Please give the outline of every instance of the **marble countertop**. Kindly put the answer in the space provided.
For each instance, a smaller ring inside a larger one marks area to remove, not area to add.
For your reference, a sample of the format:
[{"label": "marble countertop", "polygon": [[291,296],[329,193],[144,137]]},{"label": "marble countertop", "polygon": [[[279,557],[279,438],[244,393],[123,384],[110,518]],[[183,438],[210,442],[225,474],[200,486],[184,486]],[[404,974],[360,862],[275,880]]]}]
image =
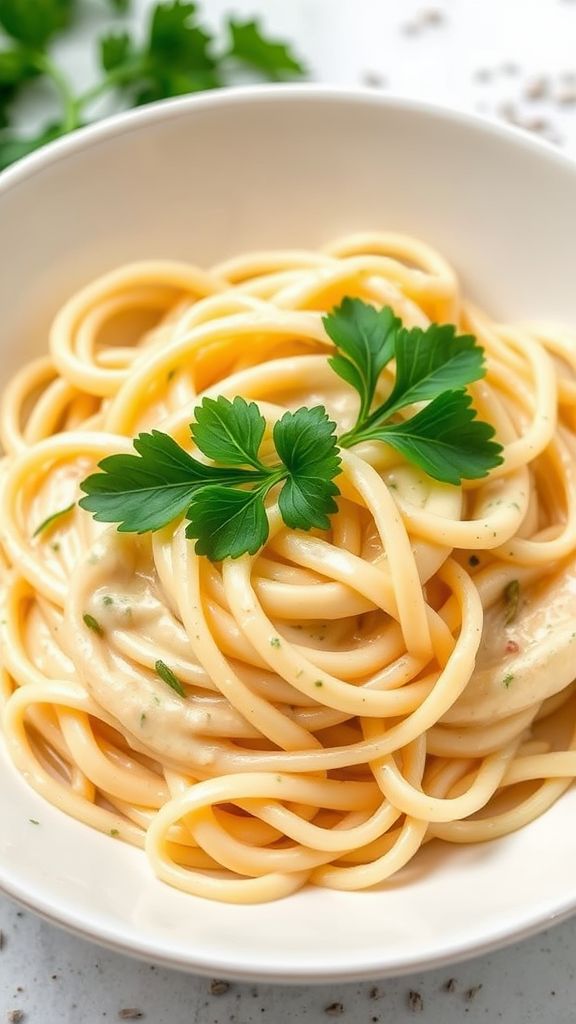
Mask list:
[{"label": "marble countertop", "polygon": [[[291,987],[230,984],[224,979],[200,979],[134,961],[64,933],[0,897],[0,1024],[93,1024],[123,1020],[141,1020],[149,1024],[253,1024],[257,1022],[327,1024],[335,1018],[345,1024],[400,1024],[418,1019],[429,1024],[492,1023],[502,1020],[510,1024],[573,1024],[575,1018],[576,919],[507,949],[453,967],[378,983]],[[270,30],[294,41],[316,80],[351,85],[361,85],[428,99],[511,121],[576,154],[576,0],[373,0],[242,0],[233,4],[222,0],[204,0],[207,19],[215,23],[228,11],[261,15]],[[86,1],[87,13],[76,31],[60,47],[60,57],[76,77],[89,83],[93,70],[86,58],[86,36],[107,21],[100,5]],[[43,115],[41,96],[21,111],[24,122]],[[142,19],[150,0],[133,0],[134,20]]]}]

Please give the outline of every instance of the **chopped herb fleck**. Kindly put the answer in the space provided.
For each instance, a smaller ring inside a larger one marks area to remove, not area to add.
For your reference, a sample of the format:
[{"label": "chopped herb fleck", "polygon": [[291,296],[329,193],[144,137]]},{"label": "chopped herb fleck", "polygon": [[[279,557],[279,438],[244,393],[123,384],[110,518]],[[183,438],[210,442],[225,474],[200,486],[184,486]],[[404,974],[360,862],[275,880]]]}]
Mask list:
[{"label": "chopped herb fleck", "polygon": [[70,505],[53,513],[46,518],[37,526],[32,535],[34,537],[35,537],[49,529],[56,521],[72,510],[76,506],[74,501]]},{"label": "chopped herb fleck", "polygon": [[146,720],[147,716],[145,712],[142,712],[140,718],[140,727],[144,727],[143,726]]},{"label": "chopped herb fleck", "polygon": [[113,598],[109,595],[105,595],[103,598],[103,603],[105,606],[109,606],[113,604],[114,602]]},{"label": "chopped herb fleck", "polygon": [[503,593],[503,597],[505,609],[504,621],[507,626],[514,621],[518,612],[520,596],[520,582],[516,579],[510,581],[504,588]]},{"label": "chopped herb fleck", "polygon": [[180,681],[171,669],[161,660],[157,660],[155,664],[155,670],[159,677],[179,695],[184,698],[186,697],[186,693]]},{"label": "chopped herb fleck", "polygon": [[274,637],[270,639],[270,646],[277,649],[281,647],[281,642],[279,638],[278,637]]},{"label": "chopped herb fleck", "polygon": [[317,687],[322,687],[323,685],[323,681],[318,679],[316,679],[314,685]]},{"label": "chopped herb fleck", "polygon": [[60,551],[61,546],[59,542],[53,542],[50,546],[51,550],[56,553]]},{"label": "chopped herb fleck", "polygon": [[509,688],[514,679],[514,675],[511,673],[507,673],[503,680],[503,684],[505,688]]},{"label": "chopped herb fleck", "polygon": [[177,371],[176,368],[171,368],[167,373],[166,378],[167,382],[170,382],[174,377]]},{"label": "chopped herb fleck", "polygon": [[99,622],[89,613],[85,613],[83,616],[83,622],[87,627],[98,635],[102,636],[104,632]]},{"label": "chopped herb fleck", "polygon": [[114,828],[110,829],[110,836],[112,837],[116,837],[119,835],[119,831],[117,828]]},{"label": "chopped herb fleck", "polygon": [[29,818],[29,822],[34,825],[37,826],[41,823],[37,820],[32,818]]}]

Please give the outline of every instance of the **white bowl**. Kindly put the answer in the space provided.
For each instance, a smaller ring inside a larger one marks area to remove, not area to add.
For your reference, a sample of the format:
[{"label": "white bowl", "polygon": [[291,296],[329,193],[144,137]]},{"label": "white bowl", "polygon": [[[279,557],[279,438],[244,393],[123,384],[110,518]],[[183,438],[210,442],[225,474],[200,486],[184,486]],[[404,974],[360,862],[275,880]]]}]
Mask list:
[{"label": "white bowl", "polygon": [[[554,150],[519,133],[470,117],[378,95],[305,86],[240,89],[168,102],[114,118],[50,146],[0,177],[0,237],[3,245],[0,281],[0,359],[7,375],[27,357],[45,350],[49,319],[67,295],[95,275],[127,260],[150,257],[180,257],[204,264],[253,247],[312,247],[348,230],[389,229],[417,234],[438,247],[459,268],[469,294],[498,315],[551,317],[576,322],[573,254],[576,202],[576,166]],[[427,848],[401,876],[379,891],[347,893],[308,889],[277,903],[253,907],[221,905],[186,896],[153,879],[143,853],[113,842],[42,802],[17,774],[0,747],[0,888],[46,917],[115,948],[194,971],[231,977],[294,980],[356,979],[399,973],[469,956],[557,921],[576,908],[576,789],[572,789],[548,813],[522,831],[492,843],[464,848]]]}]

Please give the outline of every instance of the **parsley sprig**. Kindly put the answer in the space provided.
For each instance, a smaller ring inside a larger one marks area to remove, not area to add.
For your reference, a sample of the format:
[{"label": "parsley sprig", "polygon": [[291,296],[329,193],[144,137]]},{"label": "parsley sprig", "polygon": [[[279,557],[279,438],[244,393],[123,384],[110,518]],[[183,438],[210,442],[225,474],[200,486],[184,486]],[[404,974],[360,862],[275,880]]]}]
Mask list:
[{"label": "parsley sprig", "polygon": [[[201,23],[198,5],[188,0],[162,0],[153,6],[142,41],[126,28],[118,27],[104,33],[98,41],[100,77],[88,91],[78,94],[69,78],[50,53],[53,41],[71,25],[82,7],[82,0],[0,0],[0,27],[12,42],[0,52],[0,131],[0,169],[47,143],[89,122],[95,103],[107,94],[114,93],[122,97],[128,106],[140,105],[151,101],[214,88],[229,84],[237,67],[248,68],[260,78],[276,80],[304,75],[304,67],[286,44],[267,37],[254,19],[229,18],[225,27],[225,38],[221,41]],[[12,130],[12,104],[32,81],[42,76],[50,82],[59,108],[52,120],[34,135],[24,138]],[[130,0],[108,0],[107,6],[119,16],[128,12]]]},{"label": "parsley sprig", "polygon": [[[473,335],[458,335],[454,326],[433,324],[425,328],[405,328],[389,307],[378,310],[358,299],[345,298],[339,307],[323,318],[325,329],[339,351],[329,361],[333,369],[359,393],[360,402],[356,425],[338,439],[341,447],[351,447],[364,441],[382,441],[393,447],[435,479],[458,486],[463,479],[481,478],[501,462],[501,446],[492,440],[495,432],[490,425],[478,420],[465,386],[485,376],[484,352]],[[386,399],[374,408],[374,400],[381,373],[395,359],[395,382]],[[399,412],[425,401],[430,403],[409,418],[398,419]]]},{"label": "parsley sprig", "polygon": [[[259,551],[270,535],[265,501],[274,490],[283,522],[292,529],[327,529],[340,492],[334,481],[340,471],[339,448],[349,448],[366,441],[382,441],[437,480],[456,485],[467,479],[481,478],[502,462],[501,446],[493,440],[494,428],[478,419],[465,386],[485,375],[484,352],[472,335],[458,335],[452,324],[406,329],[389,307],[379,310],[357,299],[346,298],[323,321],[337,352],[328,359],[333,370],[359,393],[359,411],[354,427],[337,439],[334,425],[323,406],[288,411],[272,427],[274,455],[262,454],[266,440],[266,422],[255,403],[240,398],[205,398],[195,410],[190,435],[207,462],[196,459],[160,430],[140,434],[133,442],[136,453],[107,456],[99,465],[100,471],[85,479],[80,505],[100,521],[118,523],[121,531],[142,533],[159,529],[183,514],[187,518],[186,537],[196,540],[196,552],[217,561]],[[385,398],[377,397],[387,387],[383,372],[395,360],[395,379]]]},{"label": "parsley sprig", "polygon": [[133,442],[137,455],[121,454],[106,457],[100,464],[101,473],[92,474],[81,486],[86,495],[79,503],[99,521],[119,523],[119,531],[140,533],[157,530],[184,513],[188,521],[186,536],[196,540],[196,551],[214,560],[255,552],[266,543],[269,531],[265,500],[272,489],[279,486],[278,501],[284,523],[296,529],[329,528],[329,515],[338,509],[334,498],[340,493],[333,480],[340,466],[334,427],[323,407],[305,408],[286,413],[273,427],[273,439],[278,459],[269,464],[259,456],[267,425],[256,404],[237,396],[234,400],[205,398],[196,410],[191,432],[197,448],[208,458],[221,465],[202,462],[186,452],[170,436],[158,431],[140,434]]}]

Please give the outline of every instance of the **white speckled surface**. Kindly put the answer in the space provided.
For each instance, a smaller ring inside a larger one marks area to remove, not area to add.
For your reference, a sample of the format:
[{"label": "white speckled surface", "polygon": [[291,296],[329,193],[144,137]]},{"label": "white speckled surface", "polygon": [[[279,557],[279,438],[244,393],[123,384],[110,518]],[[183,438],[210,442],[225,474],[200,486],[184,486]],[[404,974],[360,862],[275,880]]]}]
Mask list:
[{"label": "white speckled surface", "polygon": [[[60,1024],[139,1019],[151,1024],[251,1024],[257,1022],[321,1024],[335,1019],[347,1024],[399,1024],[416,1019],[433,1024],[451,1024],[506,1021],[510,1024],[573,1024],[575,1017],[576,919],[513,947],[452,968],[375,984],[289,988],[232,984],[211,986],[210,982],[130,960],[61,932],[0,897],[0,1023]],[[224,0],[204,0],[208,19],[216,23],[225,10],[263,14],[269,27],[294,40],[317,80],[350,84],[375,84],[393,91],[522,121],[576,154],[576,70],[576,0],[340,0],[243,0],[232,5]],[[60,56],[80,81],[90,82],[92,69],[86,59],[86,35],[107,20],[100,2],[87,0],[84,24],[60,48]],[[413,31],[420,11],[435,9],[441,13],[440,23]],[[21,111],[25,121],[34,121],[43,111],[43,99],[39,95]],[[544,98],[529,99],[530,83],[544,79]],[[136,19],[150,5],[149,0],[133,0]]]}]

